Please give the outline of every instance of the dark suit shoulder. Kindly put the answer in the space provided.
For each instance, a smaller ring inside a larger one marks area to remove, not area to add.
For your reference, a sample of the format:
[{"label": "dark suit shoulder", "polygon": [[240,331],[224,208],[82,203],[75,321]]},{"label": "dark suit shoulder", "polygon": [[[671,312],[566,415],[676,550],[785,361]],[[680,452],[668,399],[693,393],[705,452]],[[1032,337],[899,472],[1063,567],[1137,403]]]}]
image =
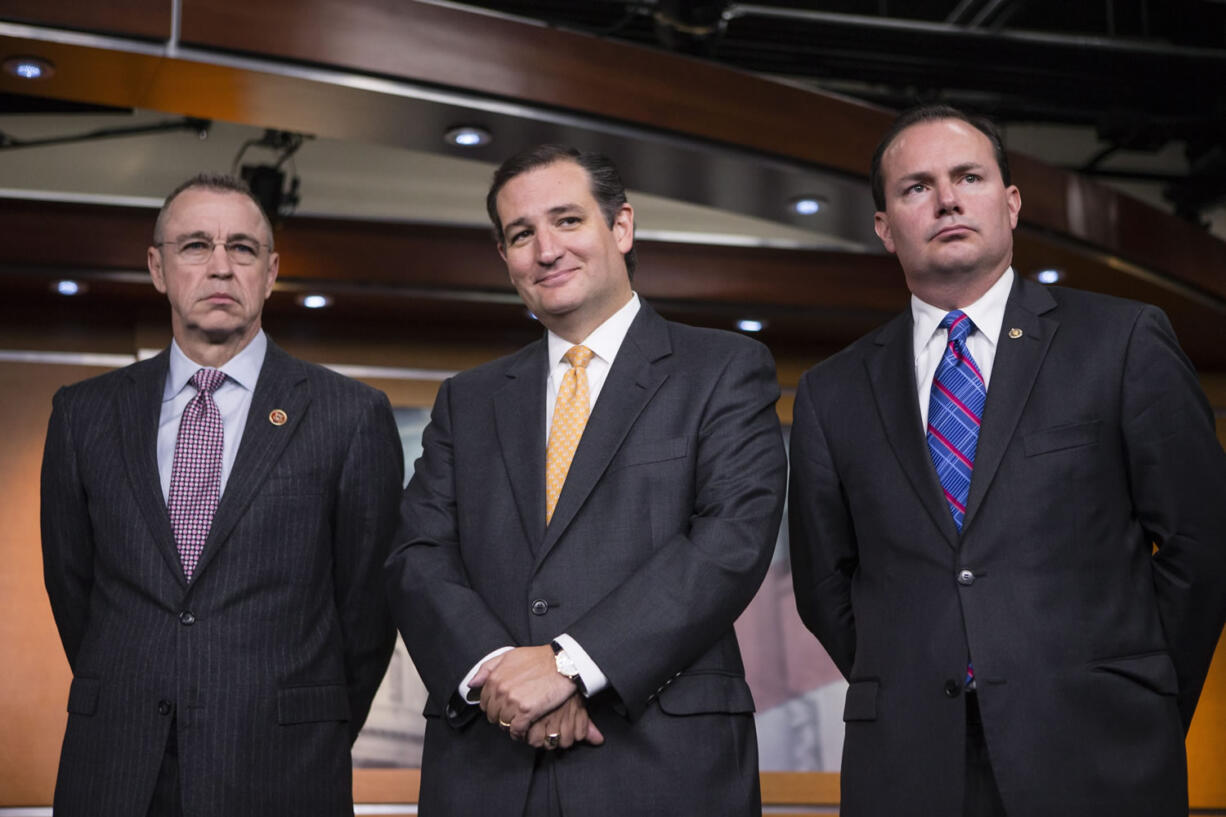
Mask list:
[{"label": "dark suit shoulder", "polygon": [[141,382],[154,377],[164,379],[167,366],[165,352],[154,357],[140,361],[61,387],[56,398],[74,403],[89,402],[106,398],[133,381]]},{"label": "dark suit shoulder", "polygon": [[745,335],[726,330],[692,326],[672,321],[665,321],[669,336],[672,340],[674,353],[695,353],[707,357],[714,357],[757,349],[766,350],[765,345],[758,341]]},{"label": "dark suit shoulder", "polygon": [[862,373],[864,360],[884,345],[895,339],[898,333],[909,334],[911,330],[911,317],[908,311],[902,313],[853,342],[838,352],[821,361],[805,371],[800,380],[801,385],[808,384],[837,382],[846,383],[848,378]]},{"label": "dark suit shoulder", "polygon": [[1160,308],[1138,301],[1100,293],[1057,286],[1043,288],[1056,303],[1059,310],[1059,317],[1062,321],[1078,318],[1084,318],[1088,320],[1102,319],[1112,322],[1128,322],[1123,325],[1130,325],[1140,312],[1147,310],[1162,312]]},{"label": "dark suit shoulder", "polygon": [[541,375],[545,374],[544,351],[545,341],[541,339],[525,346],[515,352],[458,373],[449,378],[451,388],[463,390],[475,389],[480,390],[498,387],[506,382],[507,378],[530,373],[532,367],[538,363],[542,366]]},{"label": "dark suit shoulder", "polygon": [[337,372],[327,367],[289,356],[286,357],[299,368],[302,375],[312,386],[312,395],[333,395],[339,399],[363,402],[380,399],[383,395],[381,391],[369,385]]}]

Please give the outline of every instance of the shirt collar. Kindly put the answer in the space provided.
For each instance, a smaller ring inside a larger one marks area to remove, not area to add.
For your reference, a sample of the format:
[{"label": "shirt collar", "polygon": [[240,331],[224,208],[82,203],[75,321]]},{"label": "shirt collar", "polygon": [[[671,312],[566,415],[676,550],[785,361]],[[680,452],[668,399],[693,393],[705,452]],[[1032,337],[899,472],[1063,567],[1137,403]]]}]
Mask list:
[{"label": "shirt collar", "polygon": [[640,302],[637,293],[633,293],[630,300],[578,344],[573,344],[550,331],[547,333],[548,343],[549,364],[551,368],[562,361],[567,351],[575,345],[584,345],[607,364],[611,364],[624,340],[629,328],[640,308]]},{"label": "shirt collar", "polygon": [[[970,318],[978,332],[995,348],[1003,321],[1005,310],[1015,275],[1011,265],[979,300],[961,309]],[[916,359],[937,330],[941,321],[950,310],[945,310],[927,303],[913,294],[911,300],[913,319],[913,347]]]},{"label": "shirt collar", "polygon": [[[254,390],[267,350],[267,337],[261,328],[253,339],[236,355],[220,367],[229,380],[248,390]],[[178,345],[172,338],[168,372],[163,397],[163,401],[171,399],[185,388],[189,381],[202,366],[188,358]]]}]

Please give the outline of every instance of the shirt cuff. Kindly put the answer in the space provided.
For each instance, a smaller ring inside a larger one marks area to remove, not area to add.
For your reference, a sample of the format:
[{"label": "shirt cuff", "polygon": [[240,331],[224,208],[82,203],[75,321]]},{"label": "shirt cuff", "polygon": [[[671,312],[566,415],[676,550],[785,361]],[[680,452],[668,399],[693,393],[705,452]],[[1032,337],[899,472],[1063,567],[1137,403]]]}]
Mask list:
[{"label": "shirt cuff", "polygon": [[510,646],[504,646],[489,653],[477,662],[464,677],[458,687],[458,693],[463,700],[470,703],[476,703],[480,700],[480,696],[478,692],[470,687],[470,682],[484,663],[494,657],[510,651],[514,648]]},{"label": "shirt cuff", "polygon": [[605,675],[581,646],[570,636],[564,633],[557,636],[554,640],[567,654],[575,665],[583,682],[587,697],[591,697],[602,691],[609,686],[609,681]]}]

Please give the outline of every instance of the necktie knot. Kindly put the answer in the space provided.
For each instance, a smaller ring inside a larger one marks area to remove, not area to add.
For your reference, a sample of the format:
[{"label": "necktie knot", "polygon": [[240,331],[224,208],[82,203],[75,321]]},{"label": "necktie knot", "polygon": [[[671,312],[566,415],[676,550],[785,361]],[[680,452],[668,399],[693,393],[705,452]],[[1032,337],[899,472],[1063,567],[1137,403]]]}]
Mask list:
[{"label": "necktie knot", "polygon": [[190,381],[197,390],[198,393],[205,393],[212,394],[226,380],[226,374],[220,370],[208,368],[201,368],[191,377]]},{"label": "necktie knot", "polygon": [[586,368],[595,353],[586,347],[581,345],[577,345],[572,347],[565,353],[564,357],[574,368]]},{"label": "necktie knot", "polygon": [[974,328],[974,324],[966,314],[960,310],[953,310],[946,315],[941,322],[939,327],[947,329],[949,342],[954,343],[965,343],[968,336]]}]

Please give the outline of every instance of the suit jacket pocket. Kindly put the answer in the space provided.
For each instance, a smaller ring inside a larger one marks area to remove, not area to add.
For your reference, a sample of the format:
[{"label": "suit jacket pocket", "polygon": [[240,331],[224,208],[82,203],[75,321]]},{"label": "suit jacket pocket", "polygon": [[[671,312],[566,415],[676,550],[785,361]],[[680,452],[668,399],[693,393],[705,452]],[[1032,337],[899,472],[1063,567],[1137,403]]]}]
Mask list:
[{"label": "suit jacket pocket", "polygon": [[67,705],[67,711],[72,714],[91,716],[95,714],[101,685],[101,680],[94,678],[74,677],[71,682]]},{"label": "suit jacket pocket", "polygon": [[1024,448],[1026,456],[1032,456],[1094,444],[1098,441],[1100,422],[1096,420],[1087,422],[1061,425],[1028,433],[1024,439]]},{"label": "suit jacket pocket", "polygon": [[277,694],[278,723],[283,725],[329,721],[348,721],[350,717],[348,690],[344,684],[330,684],[328,685],[293,687],[280,689]]},{"label": "suit jacket pocket", "polygon": [[753,713],[755,708],[751,692],[743,676],[719,673],[683,673],[672,678],[658,694],[657,701],[663,711],[672,715],[688,715],[710,713]]},{"label": "suit jacket pocket", "polygon": [[689,439],[685,437],[678,437],[669,439],[654,441],[646,441],[631,443],[622,448],[611,464],[609,470],[614,470],[630,466],[677,459],[685,456],[688,451]]},{"label": "suit jacket pocket", "polygon": [[844,722],[865,721],[873,721],[877,719],[876,703],[879,687],[879,681],[874,679],[851,682],[846,695],[843,718]]},{"label": "suit jacket pocket", "polygon": [[1131,680],[1161,695],[1174,696],[1178,694],[1178,682],[1175,668],[1169,655],[1165,651],[1093,661],[1093,671],[1112,673]]}]

